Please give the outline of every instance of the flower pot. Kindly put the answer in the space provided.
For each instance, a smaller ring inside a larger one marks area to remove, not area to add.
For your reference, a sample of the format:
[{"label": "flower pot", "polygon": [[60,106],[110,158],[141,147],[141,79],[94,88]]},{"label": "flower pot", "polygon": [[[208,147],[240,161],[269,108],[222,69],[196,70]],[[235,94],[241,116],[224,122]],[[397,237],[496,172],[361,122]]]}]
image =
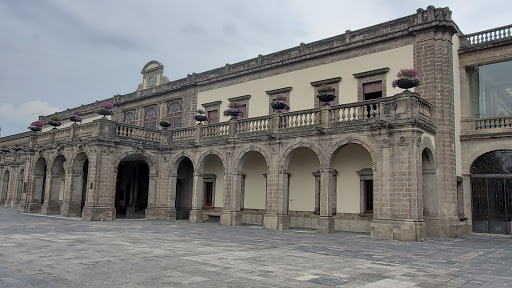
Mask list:
[{"label": "flower pot", "polygon": [[11,150],[7,148],[3,148],[1,151],[5,153],[9,153],[10,151]]},{"label": "flower pot", "polygon": [[166,128],[171,126],[170,122],[166,121],[160,121],[159,123],[161,127],[162,127]]},{"label": "flower pot", "polygon": [[43,127],[35,126],[31,126],[28,128],[32,131],[36,132],[41,130],[42,128]]},{"label": "flower pot", "polygon": [[201,114],[199,115],[195,115],[194,118],[196,121],[202,122],[207,120],[208,119],[206,115],[201,115]]},{"label": "flower pot", "polygon": [[398,79],[396,83],[399,88],[407,90],[414,87],[418,86],[418,82],[420,82],[416,79]]},{"label": "flower pot", "polygon": [[273,102],[272,104],[271,102],[271,107],[274,109],[279,111],[286,108],[288,106],[284,103],[280,102]]},{"label": "flower pot", "polygon": [[61,125],[61,122],[59,121],[55,121],[51,120],[47,123],[50,125],[55,127],[53,128],[55,128]]},{"label": "flower pot", "polygon": [[79,116],[73,115],[69,117],[70,121],[72,121],[76,123],[77,122],[81,122],[81,120]]},{"label": "flower pot", "polygon": [[241,111],[229,111],[225,112],[226,117],[227,116],[231,116],[231,119],[237,119],[237,118],[241,113]]},{"label": "flower pot", "polygon": [[98,113],[104,117],[112,114],[112,111],[108,109],[104,108],[102,108],[98,110]]},{"label": "flower pot", "polygon": [[336,96],[334,92],[320,92],[317,97],[322,102],[324,102],[323,106],[328,105],[329,105],[328,103],[333,100],[334,100]]}]

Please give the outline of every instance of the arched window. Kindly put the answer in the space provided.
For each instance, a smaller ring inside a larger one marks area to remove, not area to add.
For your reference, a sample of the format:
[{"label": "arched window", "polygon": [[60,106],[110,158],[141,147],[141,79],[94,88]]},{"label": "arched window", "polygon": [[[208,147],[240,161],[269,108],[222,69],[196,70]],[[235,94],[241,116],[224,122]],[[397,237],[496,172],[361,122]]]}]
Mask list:
[{"label": "arched window", "polygon": [[182,111],[182,109],[181,100],[175,100],[171,102],[170,102],[167,107],[167,113],[166,118],[170,121],[171,125],[170,127],[173,128],[181,127]]},{"label": "arched window", "polygon": [[132,111],[127,111],[129,112],[125,112],[124,117],[124,123],[135,125],[135,113]]},{"label": "arched window", "polygon": [[145,109],[144,118],[144,127],[147,128],[156,129],[157,117],[157,111],[155,106],[151,106],[153,107],[148,107]]}]

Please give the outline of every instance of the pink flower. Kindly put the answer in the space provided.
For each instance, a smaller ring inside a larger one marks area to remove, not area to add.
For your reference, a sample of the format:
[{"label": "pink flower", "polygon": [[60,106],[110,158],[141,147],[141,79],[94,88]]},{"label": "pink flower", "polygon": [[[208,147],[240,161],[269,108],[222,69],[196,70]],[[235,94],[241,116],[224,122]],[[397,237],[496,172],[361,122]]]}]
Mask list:
[{"label": "pink flower", "polygon": [[44,123],[41,121],[34,121],[36,122],[32,122],[31,125],[31,126],[42,127],[44,126]]},{"label": "pink flower", "polygon": [[113,104],[109,102],[103,102],[99,105],[103,108],[108,109],[113,109]]}]

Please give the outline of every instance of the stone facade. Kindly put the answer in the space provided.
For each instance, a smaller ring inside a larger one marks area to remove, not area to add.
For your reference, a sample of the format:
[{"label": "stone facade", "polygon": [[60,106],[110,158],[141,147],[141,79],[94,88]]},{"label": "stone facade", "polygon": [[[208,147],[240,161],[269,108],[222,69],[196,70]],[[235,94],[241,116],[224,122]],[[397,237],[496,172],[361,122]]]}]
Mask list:
[{"label": "stone facade", "polygon": [[[0,139],[2,150],[0,161],[1,204],[19,207],[20,212],[54,214],[91,220],[113,220],[119,217],[142,217],[161,220],[189,219],[193,223],[219,220],[221,225],[236,226],[247,224],[261,225],[268,229],[281,230],[297,227],[317,229],[321,233],[331,233],[336,230],[366,232],[376,238],[423,242],[428,237],[454,237],[471,232],[469,167],[476,157],[494,149],[512,149],[506,139],[510,133],[510,126],[484,133],[500,139],[491,146],[480,140],[482,134],[472,131],[466,94],[468,84],[463,72],[468,63],[480,63],[498,50],[507,51],[504,42],[474,50],[452,20],[450,9],[429,7],[410,16],[286,50],[171,81],[163,75],[163,65],[156,61],[149,62],[142,70],[143,80],[136,92],[104,99],[114,104],[113,116],[78,125],[69,123],[58,129],[18,134]],[[241,99],[249,117],[210,124],[197,125],[193,118],[195,108],[218,109]],[[388,72],[399,63],[412,65],[418,69],[421,85],[413,90],[392,95]],[[338,106],[320,106],[315,97],[307,98],[308,91],[316,95],[318,87],[334,83]],[[383,98],[364,101],[363,84],[381,80]],[[283,94],[291,105],[290,113],[275,113],[267,106],[277,94]],[[171,129],[152,129],[155,119],[177,116],[180,125]],[[374,67],[362,68],[359,63],[365,63],[384,52],[394,56],[395,51],[408,52],[395,59],[380,59]],[[99,102],[60,112],[65,117],[79,109],[87,118],[95,114]],[[308,80],[293,86],[281,80],[288,75],[301,75]],[[344,76],[330,75],[342,66],[347,66]],[[155,107],[157,113],[152,118],[146,115],[147,107]],[[170,115],[170,103],[179,103],[177,113]],[[135,114],[134,122],[124,123],[127,112]],[[464,176],[462,194],[458,186],[458,176]],[[256,95],[242,92],[250,88]],[[462,114],[456,112],[460,103]],[[303,110],[305,102],[312,104]]]}]

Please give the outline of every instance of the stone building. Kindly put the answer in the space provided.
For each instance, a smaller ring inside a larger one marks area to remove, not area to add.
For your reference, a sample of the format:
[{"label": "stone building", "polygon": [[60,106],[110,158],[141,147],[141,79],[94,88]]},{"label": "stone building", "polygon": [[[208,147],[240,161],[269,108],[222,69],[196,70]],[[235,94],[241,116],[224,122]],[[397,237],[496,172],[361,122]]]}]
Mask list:
[{"label": "stone building", "polygon": [[[64,118],[79,110],[86,119],[78,125],[66,120],[61,127],[0,138],[1,156],[0,165],[1,203],[27,213],[57,214],[89,220],[113,220],[120,217],[140,217],[163,220],[188,219],[192,222],[220,221],[220,225],[236,226],[247,224],[263,225],[266,229],[283,230],[296,227],[316,229],[320,232],[347,231],[367,232],[376,238],[421,241],[428,237],[453,237],[472,232],[511,234],[512,226],[512,79],[511,25],[468,35],[463,34],[452,20],[450,9],[430,6],[409,16],[292,48],[171,81],[164,76],[164,65],[152,60],[142,68],[142,81],[135,92],[104,99],[114,104],[113,115],[104,118],[97,114],[100,101],[60,112]],[[391,88],[398,69],[416,67],[421,85],[411,91]],[[328,85],[338,97],[328,105],[322,105],[316,97],[318,90]],[[221,113],[233,101],[241,105],[242,115],[233,120]],[[285,111],[274,111],[269,104],[280,95],[291,106]],[[205,110],[208,121],[202,124],[193,120],[197,108]],[[162,129],[158,124],[161,118],[170,119],[171,128]]]}]

